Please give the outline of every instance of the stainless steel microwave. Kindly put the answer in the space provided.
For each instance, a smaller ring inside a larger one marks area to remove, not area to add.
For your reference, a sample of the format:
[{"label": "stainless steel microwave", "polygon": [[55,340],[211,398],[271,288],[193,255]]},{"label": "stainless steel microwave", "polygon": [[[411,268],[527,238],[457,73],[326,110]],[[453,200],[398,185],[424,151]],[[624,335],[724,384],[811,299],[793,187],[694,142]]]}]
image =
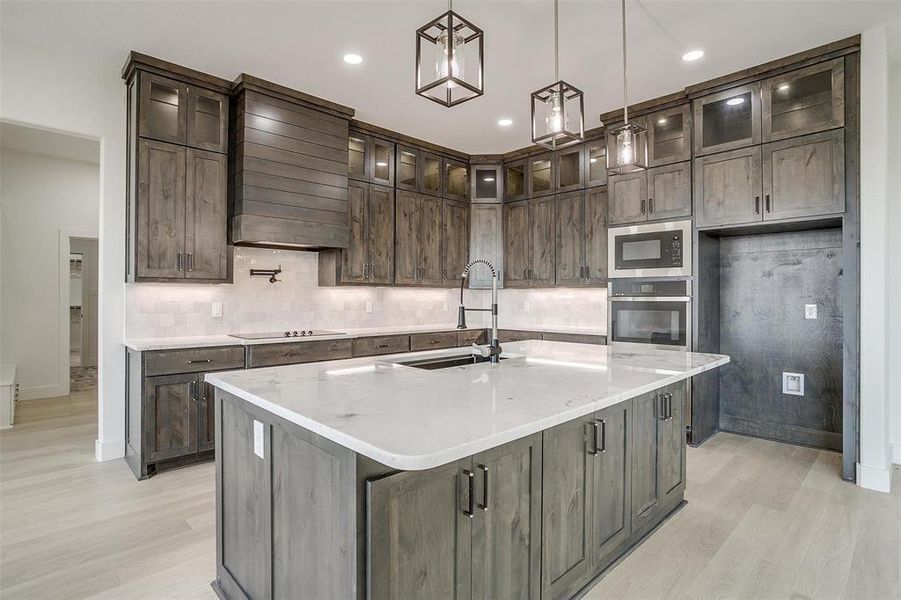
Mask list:
[{"label": "stainless steel microwave", "polygon": [[608,233],[608,256],[609,278],[659,277],[688,277],[692,275],[692,222],[688,220],[609,228]]}]

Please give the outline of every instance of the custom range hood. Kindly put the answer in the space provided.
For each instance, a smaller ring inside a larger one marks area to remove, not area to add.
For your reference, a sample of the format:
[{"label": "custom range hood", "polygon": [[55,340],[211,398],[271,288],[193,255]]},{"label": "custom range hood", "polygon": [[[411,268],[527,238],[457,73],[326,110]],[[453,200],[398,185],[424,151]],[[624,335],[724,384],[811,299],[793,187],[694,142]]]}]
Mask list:
[{"label": "custom range hood", "polygon": [[230,214],[230,240],[234,245],[272,247],[304,250],[349,247],[348,200],[348,129],[353,109],[242,73],[234,82],[232,132]]}]

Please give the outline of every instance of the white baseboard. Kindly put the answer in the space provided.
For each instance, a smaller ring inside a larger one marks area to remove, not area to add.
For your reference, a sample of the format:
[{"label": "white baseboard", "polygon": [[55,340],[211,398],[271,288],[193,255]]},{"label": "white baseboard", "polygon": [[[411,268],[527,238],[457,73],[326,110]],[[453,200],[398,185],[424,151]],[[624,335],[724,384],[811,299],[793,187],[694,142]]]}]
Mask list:
[{"label": "white baseboard", "polygon": [[63,385],[57,384],[48,384],[50,385],[32,386],[28,387],[20,386],[19,395],[19,400],[23,401],[39,399],[60,397],[68,395],[69,391]]},{"label": "white baseboard", "polygon": [[101,462],[123,458],[125,454],[125,444],[124,439],[114,440],[103,440],[97,439],[95,442],[95,460]]},{"label": "white baseboard", "polygon": [[891,469],[884,469],[862,465],[857,463],[857,482],[859,486],[876,491],[888,493],[891,491]]}]

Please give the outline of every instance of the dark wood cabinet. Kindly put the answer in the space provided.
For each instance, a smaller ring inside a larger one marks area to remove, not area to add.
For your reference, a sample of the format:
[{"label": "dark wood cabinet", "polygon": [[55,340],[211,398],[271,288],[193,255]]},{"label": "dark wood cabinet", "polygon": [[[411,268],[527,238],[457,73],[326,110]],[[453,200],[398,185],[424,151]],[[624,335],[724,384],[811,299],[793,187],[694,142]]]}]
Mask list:
[{"label": "dark wood cabinet", "polygon": [[421,174],[420,161],[420,151],[414,148],[397,144],[395,184],[396,188],[415,192],[420,190],[420,180]]},{"label": "dark wood cabinet", "polygon": [[773,220],[843,213],[845,208],[844,149],[844,130],[839,129],[766,144],[762,146],[763,208],[763,220]]},{"label": "dark wood cabinet", "polygon": [[389,187],[394,186],[395,168],[395,143],[375,137],[370,138],[371,146],[371,159],[369,181],[373,183]]},{"label": "dark wood cabinet", "polygon": [[504,201],[518,201],[527,198],[526,162],[524,159],[506,163],[503,168],[504,174]]},{"label": "dark wood cabinet", "polygon": [[549,287],[554,285],[555,271],[555,220],[554,197],[547,197],[509,204],[504,206],[504,262],[506,267],[504,284],[508,287]]},{"label": "dark wood cabinet", "polygon": [[366,135],[359,132],[350,131],[348,139],[348,177],[360,181],[369,181],[368,171],[370,138]]},{"label": "dark wood cabinet", "polygon": [[368,598],[375,600],[403,600],[411,598],[450,598],[465,600],[472,596],[472,551],[473,511],[466,507],[473,505],[470,483],[473,478],[472,459],[469,458],[427,471],[403,472],[367,482],[367,553],[370,576],[367,587]]},{"label": "dark wood cabinet", "polygon": [[761,91],[762,101],[761,106],[763,126],[762,141],[769,142],[844,126],[845,102],[844,82],[845,78],[844,59],[838,58],[763,80]]},{"label": "dark wood cabinet", "polygon": [[529,158],[526,163],[527,169],[528,197],[533,198],[554,193],[556,185],[556,165],[553,153],[547,152]]},{"label": "dark wood cabinet", "polygon": [[468,203],[449,200],[443,200],[442,213],[441,256],[442,260],[441,277],[444,285],[458,286],[461,274],[469,261],[470,237],[470,207]]},{"label": "dark wood cabinet", "polygon": [[647,173],[643,171],[621,175],[611,175],[608,180],[609,200],[610,204],[609,211],[609,225],[618,225],[647,221],[647,210],[646,206],[647,194]]},{"label": "dark wood cabinet", "polygon": [[420,182],[420,191],[425,194],[439,196],[442,194],[442,175],[443,171],[442,158],[437,155],[421,151],[420,156],[421,169]]},{"label": "dark wood cabinet", "polygon": [[598,139],[586,142],[583,149],[585,186],[589,187],[604,186],[608,184],[607,165],[606,155],[607,151],[606,142],[606,136]]},{"label": "dark wood cabinet", "polygon": [[498,164],[473,164],[470,168],[471,181],[470,188],[470,196],[472,204],[494,204],[503,202],[503,168]]},{"label": "dark wood cabinet", "polygon": [[757,82],[719,92],[696,99],[693,104],[694,142],[694,156],[698,156],[737,149],[761,143],[761,128],[760,83]]},{"label": "dark wood cabinet", "polygon": [[390,187],[394,187],[395,165],[395,143],[361,132],[351,130],[348,137],[348,161],[347,174],[349,178]]},{"label": "dark wood cabinet", "polygon": [[394,282],[395,191],[391,188],[349,179],[348,188],[350,243],[348,249],[319,252],[319,285],[365,284],[386,285]]},{"label": "dark wood cabinet", "polygon": [[145,381],[145,418],[147,423],[145,449],[148,462],[155,462],[195,454],[198,450],[198,411],[197,402],[199,382],[197,375],[192,373],[149,377]]},{"label": "dark wood cabinet", "polygon": [[762,210],[761,150],[758,146],[698,158],[694,162],[694,194],[696,206],[696,222],[698,227],[746,223],[761,220]]},{"label": "dark wood cabinet", "polygon": [[[191,72],[212,87],[206,87],[183,72],[166,77],[158,73],[160,61],[132,53],[125,70],[128,89],[128,159],[127,280],[132,281],[168,281],[231,282],[232,250],[228,243],[228,137],[229,103],[222,86],[216,86],[207,75]],[[171,64],[175,70],[189,71]]]},{"label": "dark wood cabinet", "polygon": [[556,192],[564,192],[581,189],[585,186],[585,180],[584,173],[585,169],[584,150],[584,146],[579,145],[561,150],[555,152],[556,170]]},{"label": "dark wood cabinet", "polygon": [[594,441],[597,445],[592,450],[597,453],[591,454],[592,479],[591,508],[591,539],[593,571],[597,572],[607,567],[628,542],[632,532],[631,521],[631,468],[632,448],[631,431],[632,403],[627,401],[610,407],[595,413],[591,434],[596,436]]},{"label": "dark wood cabinet", "polygon": [[[506,271],[504,243],[504,207],[500,204],[483,204],[475,203],[470,206],[471,225],[470,240],[470,257],[475,258],[483,258],[492,263],[497,271],[498,281],[498,287],[503,287]],[[471,270],[468,279],[470,289],[490,289],[493,285],[490,270],[481,267]]]},{"label": "dark wood cabinet", "polygon": [[443,171],[443,197],[461,201],[468,201],[470,189],[469,182],[469,165],[465,162],[448,158],[445,157]]},{"label": "dark wood cabinet", "polygon": [[542,434],[535,434],[503,446],[477,454],[471,459],[475,477],[473,485],[475,513],[472,526],[472,598],[482,600],[509,599],[537,600],[541,597],[540,576],[541,568]]},{"label": "dark wood cabinet", "polygon": [[655,167],[690,160],[692,151],[691,136],[691,106],[686,104],[653,113],[647,117],[648,167]]},{"label": "dark wood cabinet", "polygon": [[439,286],[443,284],[441,252],[442,211],[442,200],[436,197],[404,191],[397,193],[396,214],[395,284],[404,285]]},{"label": "dark wood cabinet", "polygon": [[504,286],[509,287],[526,287],[528,283],[528,271],[530,263],[529,240],[529,205],[527,200],[504,205],[503,213],[504,223],[503,237],[505,270],[504,275]]},{"label": "dark wood cabinet", "polygon": [[610,225],[622,225],[649,221],[674,219],[691,215],[691,162],[682,162],[622,175],[614,175],[609,177],[610,203]]},{"label": "dark wood cabinet", "polygon": [[607,283],[607,192],[602,189],[590,189],[585,191],[574,192],[556,195],[556,285],[561,286],[576,286]]},{"label": "dark wood cabinet", "polygon": [[198,428],[198,452],[203,452],[215,449],[215,404],[214,387],[199,378],[199,396],[197,400]]}]

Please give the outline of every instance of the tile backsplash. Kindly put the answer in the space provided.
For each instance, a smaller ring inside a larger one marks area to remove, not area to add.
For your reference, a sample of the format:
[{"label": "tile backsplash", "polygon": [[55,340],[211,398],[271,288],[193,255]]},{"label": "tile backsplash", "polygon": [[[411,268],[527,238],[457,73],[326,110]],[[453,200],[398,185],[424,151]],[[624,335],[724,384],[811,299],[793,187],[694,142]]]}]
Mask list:
[{"label": "tile backsplash", "polygon": [[[328,329],[455,324],[460,290],[380,287],[318,287],[318,257],[317,253],[251,248],[235,248],[233,285],[171,284],[134,283],[126,285],[126,333],[129,338],[188,336],[308,328]],[[582,326],[603,329],[606,323],[606,290],[549,289],[545,290],[501,290],[499,294],[500,327],[535,325]],[[466,304],[472,306],[488,306],[491,293],[481,290],[466,290]],[[271,269],[281,265],[278,283],[270,284],[267,277],[249,277],[250,268]],[[469,313],[469,325],[489,322],[486,313]],[[211,317],[214,302],[223,303],[223,317]]]}]

